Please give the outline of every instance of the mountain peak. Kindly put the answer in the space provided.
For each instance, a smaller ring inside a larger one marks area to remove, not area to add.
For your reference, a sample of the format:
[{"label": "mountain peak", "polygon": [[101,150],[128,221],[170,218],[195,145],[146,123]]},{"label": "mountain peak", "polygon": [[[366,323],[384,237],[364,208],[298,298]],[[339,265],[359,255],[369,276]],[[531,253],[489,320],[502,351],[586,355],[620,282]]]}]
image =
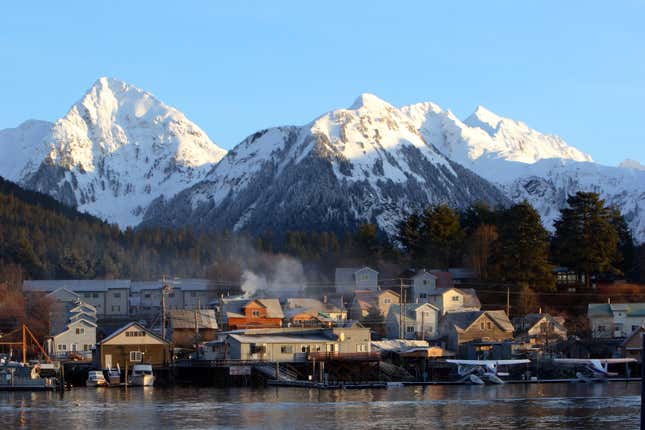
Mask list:
[{"label": "mountain peak", "polygon": [[373,94],[369,93],[363,93],[358,96],[354,102],[350,107],[351,110],[357,110],[362,108],[373,109],[380,109],[385,108],[392,107],[390,104]]},{"label": "mountain peak", "polygon": [[623,168],[625,168],[637,170],[641,170],[645,171],[645,165],[644,165],[637,161],[632,159],[627,158],[620,163],[618,167]]},{"label": "mountain peak", "polygon": [[478,105],[474,113],[467,118],[464,123],[472,127],[476,127],[482,129],[491,136],[495,134],[497,128],[500,123],[504,118],[494,113],[488,109],[481,105]]}]

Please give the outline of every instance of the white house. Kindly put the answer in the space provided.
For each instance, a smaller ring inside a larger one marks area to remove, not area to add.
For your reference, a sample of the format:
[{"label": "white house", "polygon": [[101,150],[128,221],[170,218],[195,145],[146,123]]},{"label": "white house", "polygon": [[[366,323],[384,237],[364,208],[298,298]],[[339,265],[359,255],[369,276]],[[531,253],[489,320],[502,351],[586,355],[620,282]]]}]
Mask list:
[{"label": "white house", "polygon": [[645,303],[604,303],[596,304],[590,303],[588,306],[588,316],[590,323],[593,337],[598,338],[622,338],[626,337],[640,327],[645,327]]},{"label": "white house", "polygon": [[437,288],[429,294],[428,302],[440,309],[442,315],[450,312],[479,311],[481,308],[481,304],[474,290],[472,289],[461,289],[452,287],[454,288]]},{"label": "white house", "polygon": [[378,278],[379,272],[369,267],[364,267],[360,268],[336,268],[335,273],[335,287],[337,293],[349,294],[353,294],[355,290],[369,290],[376,291],[378,287]]},{"label": "white house", "polygon": [[431,292],[437,288],[437,276],[423,269],[413,274],[410,278],[411,286],[410,293],[411,295],[408,301],[414,303],[428,303]]},{"label": "white house", "polygon": [[48,340],[47,344],[50,356],[58,358],[67,358],[71,353],[75,353],[80,356],[88,359],[92,357],[92,350],[96,342],[96,323],[81,318],[69,323],[66,329],[54,335]]},{"label": "white house", "polygon": [[[440,309],[434,305],[429,303],[413,304],[408,303],[397,306],[391,306],[385,321],[387,337],[391,339],[416,339],[423,340],[438,338],[438,327],[441,314]],[[401,317],[401,308],[403,308],[403,317]],[[404,327],[401,331],[401,323]]]}]

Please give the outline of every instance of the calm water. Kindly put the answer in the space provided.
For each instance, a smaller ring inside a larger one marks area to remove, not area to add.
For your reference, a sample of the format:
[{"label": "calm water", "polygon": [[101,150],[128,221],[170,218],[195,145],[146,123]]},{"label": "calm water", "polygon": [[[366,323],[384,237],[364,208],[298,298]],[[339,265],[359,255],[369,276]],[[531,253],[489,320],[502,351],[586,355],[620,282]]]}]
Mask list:
[{"label": "calm water", "polygon": [[639,428],[640,383],[565,384],[482,386],[443,386],[394,388],[386,390],[348,390],[326,391],[292,388],[232,389],[154,388],[106,389],[76,388],[61,397],[60,393],[16,393],[0,392],[0,429],[15,428],[86,429],[90,428],[135,429],[188,428],[234,428],[361,429],[420,428],[543,429],[563,428],[586,429]]}]

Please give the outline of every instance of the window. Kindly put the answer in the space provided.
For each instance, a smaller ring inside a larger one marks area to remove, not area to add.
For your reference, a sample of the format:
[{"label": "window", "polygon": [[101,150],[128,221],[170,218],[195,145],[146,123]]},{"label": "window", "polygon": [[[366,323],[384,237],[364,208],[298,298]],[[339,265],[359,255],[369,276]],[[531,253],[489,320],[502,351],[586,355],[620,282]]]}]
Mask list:
[{"label": "window", "polygon": [[99,296],[99,294],[97,293],[92,293],[92,298],[98,298]]},{"label": "window", "polygon": [[460,297],[459,295],[456,295],[452,296],[452,301],[454,302],[458,302],[460,301]]},{"label": "window", "polygon": [[87,344],[84,344],[83,347],[83,351],[90,351],[91,349],[91,345]]},{"label": "window", "polygon": [[120,305],[112,305],[112,312],[120,312]]},{"label": "window", "polygon": [[151,296],[151,294],[150,293],[146,293],[145,295],[144,293],[144,298],[150,298]]},{"label": "window", "polygon": [[130,361],[133,362],[141,362],[142,360],[142,352],[138,351],[130,351]]},{"label": "window", "polygon": [[392,300],[388,298],[384,298],[383,303],[386,304],[391,304],[392,302]]},{"label": "window", "polygon": [[427,298],[427,294],[425,293],[421,293],[420,295],[419,293],[419,298],[425,299]]},{"label": "window", "polygon": [[170,298],[174,298],[175,297],[175,293],[173,292],[169,293],[168,295]]},{"label": "window", "polygon": [[281,353],[284,354],[292,354],[293,352],[293,346],[291,345],[285,345],[281,346]]},{"label": "window", "polygon": [[192,292],[190,293],[191,297],[196,297],[197,296],[196,292]]},{"label": "window", "polygon": [[302,353],[306,353],[310,352],[311,348],[310,345],[301,345],[301,351]]},{"label": "window", "polygon": [[598,325],[597,330],[599,332],[605,332],[606,330],[606,326],[602,325]]},{"label": "window", "polygon": [[368,281],[369,279],[369,275],[367,274],[362,274],[359,276],[359,280],[362,281]]},{"label": "window", "polygon": [[260,317],[260,311],[258,310],[252,310],[251,314],[252,314],[253,317]]},{"label": "window", "polygon": [[145,336],[145,332],[143,331],[128,331],[125,333],[126,337],[141,337]]},{"label": "window", "polygon": [[84,332],[84,328],[76,328],[75,333],[76,331],[77,336],[78,335],[86,333]]},{"label": "window", "polygon": [[490,330],[492,329],[492,324],[491,322],[487,322],[487,329]]},{"label": "window", "polygon": [[115,298],[119,298],[121,297],[121,293],[119,292],[115,292],[114,294],[113,292],[113,297]]},{"label": "window", "polygon": [[482,322],[480,324],[480,329],[483,330],[485,329],[485,324],[486,323]]},{"label": "window", "polygon": [[428,285],[428,280],[423,279],[425,280],[423,280],[423,285]]},{"label": "window", "polygon": [[406,330],[408,333],[413,333],[414,331],[414,326],[408,326],[407,325]]},{"label": "window", "polygon": [[89,298],[93,295],[90,293],[84,293],[84,296],[85,298]]},{"label": "window", "polygon": [[357,352],[368,352],[368,345],[366,344],[357,344]]}]

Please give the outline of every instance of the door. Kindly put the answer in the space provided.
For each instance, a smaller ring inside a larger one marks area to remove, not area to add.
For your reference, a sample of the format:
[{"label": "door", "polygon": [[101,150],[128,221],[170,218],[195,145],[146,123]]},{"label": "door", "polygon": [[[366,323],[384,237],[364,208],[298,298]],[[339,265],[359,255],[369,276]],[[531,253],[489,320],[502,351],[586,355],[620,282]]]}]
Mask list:
[{"label": "door", "polygon": [[104,358],[105,364],[105,368],[110,369],[112,368],[112,358],[111,354],[105,354]]}]

